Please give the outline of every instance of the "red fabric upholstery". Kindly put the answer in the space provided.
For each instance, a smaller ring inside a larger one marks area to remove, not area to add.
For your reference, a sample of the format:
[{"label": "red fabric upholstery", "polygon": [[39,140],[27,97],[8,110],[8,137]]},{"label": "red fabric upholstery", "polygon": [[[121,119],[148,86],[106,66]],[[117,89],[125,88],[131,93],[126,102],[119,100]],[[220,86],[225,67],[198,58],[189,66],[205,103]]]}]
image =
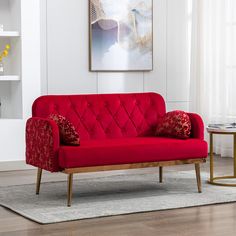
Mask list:
[{"label": "red fabric upholstery", "polygon": [[[166,113],[164,100],[159,94],[151,93],[142,93],[138,94],[83,95],[45,96],[38,98],[33,105],[33,117],[28,120],[26,126],[26,162],[37,167],[54,172],[60,171],[63,168],[84,166],[129,163],[194,158],[202,158],[207,157],[207,148],[206,144],[203,140],[204,130],[202,119],[196,114],[189,114],[192,126],[191,139],[185,140],[179,140],[168,138],[162,138],[154,137],[156,128],[159,121]],[[47,119],[50,114],[59,114],[67,118],[75,127],[79,132],[81,145],[79,147],[67,146],[60,146],[59,133],[58,127],[54,121]]]},{"label": "red fabric upholstery", "polygon": [[190,135],[191,137],[203,140],[204,138],[204,124],[202,119],[198,114],[192,113],[187,113],[190,119],[191,123],[191,135]]},{"label": "red fabric upholstery", "polygon": [[37,118],[36,117],[28,119],[26,126],[26,163],[50,171],[55,172],[60,170],[58,161],[59,137],[59,132],[57,124],[53,121],[49,119]]},{"label": "red fabric upholstery", "polygon": [[99,139],[129,137],[154,135],[156,126],[159,118],[165,114],[165,103],[163,99],[159,94],[151,93],[140,93],[138,94],[119,94],[97,95],[84,95],[44,96],[37,99],[33,105],[33,116],[42,117],[46,118],[51,114],[59,114],[67,118],[75,127],[79,132],[80,140]]},{"label": "red fabric upholstery", "polygon": [[182,139],[186,139],[190,137],[191,131],[191,122],[189,116],[184,111],[176,110],[177,111],[172,111],[165,114],[157,125],[156,134],[158,136],[170,137]]},{"label": "red fabric upholstery", "polygon": [[143,162],[165,161],[170,160],[175,160],[201,158],[205,158],[207,155],[207,142],[197,139],[188,139],[184,140],[158,137],[137,137],[135,138],[127,138],[117,139],[99,140],[81,141],[81,146],[79,147],[62,146],[59,150],[59,164],[61,168],[67,168],[91,166],[134,163]]}]

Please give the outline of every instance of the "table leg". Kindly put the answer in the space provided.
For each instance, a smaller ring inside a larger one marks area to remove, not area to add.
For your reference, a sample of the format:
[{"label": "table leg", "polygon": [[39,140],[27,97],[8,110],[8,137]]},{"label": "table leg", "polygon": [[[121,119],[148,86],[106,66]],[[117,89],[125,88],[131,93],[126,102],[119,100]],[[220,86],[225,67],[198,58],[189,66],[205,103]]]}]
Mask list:
[{"label": "table leg", "polygon": [[210,182],[213,182],[214,174],[214,162],[213,157],[214,159],[213,154],[213,135],[214,134],[210,133]]},{"label": "table leg", "polygon": [[234,134],[234,138],[233,149],[234,151],[233,155],[234,161],[234,177],[236,177],[236,134]]}]

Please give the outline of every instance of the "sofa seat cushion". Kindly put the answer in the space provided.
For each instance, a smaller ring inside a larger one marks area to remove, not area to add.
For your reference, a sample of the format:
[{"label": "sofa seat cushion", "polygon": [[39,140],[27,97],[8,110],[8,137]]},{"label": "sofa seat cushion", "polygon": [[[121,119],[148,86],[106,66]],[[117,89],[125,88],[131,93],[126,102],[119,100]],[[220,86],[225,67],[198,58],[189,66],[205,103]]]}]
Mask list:
[{"label": "sofa seat cushion", "polygon": [[203,158],[207,157],[207,143],[202,140],[192,138],[184,140],[159,137],[137,137],[135,138],[109,139],[103,140],[81,140],[81,146],[77,147],[73,146],[61,146],[59,149],[59,164],[61,168],[70,168],[94,166],[109,165],[124,164],[146,162],[177,160],[186,159]]}]

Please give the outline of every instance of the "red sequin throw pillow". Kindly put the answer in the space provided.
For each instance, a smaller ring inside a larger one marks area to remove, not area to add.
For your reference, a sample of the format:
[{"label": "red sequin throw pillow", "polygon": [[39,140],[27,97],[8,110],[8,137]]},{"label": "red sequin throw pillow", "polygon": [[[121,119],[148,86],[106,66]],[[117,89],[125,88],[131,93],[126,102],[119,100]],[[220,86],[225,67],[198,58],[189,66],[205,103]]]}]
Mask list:
[{"label": "red sequin throw pillow", "polygon": [[188,114],[183,111],[175,110],[177,111],[174,111],[166,113],[164,117],[162,118],[157,126],[156,132],[156,136],[161,136],[177,138],[182,139],[186,139],[190,137],[191,129],[191,123]]},{"label": "red sequin throw pillow", "polygon": [[58,114],[52,114],[48,117],[53,120],[57,123],[59,129],[60,139],[61,143],[65,145],[69,145],[78,146],[80,145],[80,140],[79,135],[77,131],[71,122],[65,118],[65,117]]}]

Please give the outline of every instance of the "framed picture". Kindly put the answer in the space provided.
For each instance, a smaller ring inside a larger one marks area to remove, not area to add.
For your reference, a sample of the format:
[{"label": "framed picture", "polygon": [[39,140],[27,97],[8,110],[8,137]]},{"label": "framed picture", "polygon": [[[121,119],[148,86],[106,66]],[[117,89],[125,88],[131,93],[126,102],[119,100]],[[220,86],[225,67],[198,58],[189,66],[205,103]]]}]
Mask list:
[{"label": "framed picture", "polygon": [[89,0],[89,10],[90,47],[90,71],[149,71],[153,69],[153,0]]}]

